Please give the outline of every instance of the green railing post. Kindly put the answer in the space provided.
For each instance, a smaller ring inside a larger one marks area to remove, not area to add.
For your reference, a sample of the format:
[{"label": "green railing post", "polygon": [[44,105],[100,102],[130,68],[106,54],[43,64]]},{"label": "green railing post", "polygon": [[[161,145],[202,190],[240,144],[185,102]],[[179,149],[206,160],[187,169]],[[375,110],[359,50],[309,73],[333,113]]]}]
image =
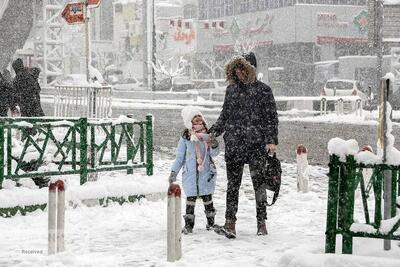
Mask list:
[{"label": "green railing post", "polygon": [[328,195],[327,204],[327,214],[326,229],[325,236],[326,234],[325,249],[325,253],[335,253],[336,239],[336,226],[337,220],[338,198],[338,186],[340,165],[338,157],[335,155],[330,156],[329,169],[328,177],[329,177]]},{"label": "green railing post", "polygon": [[396,216],[396,206],[397,196],[397,183],[398,171],[394,169],[392,169],[392,184],[391,189],[392,187],[391,198],[391,216],[392,218]]},{"label": "green railing post", "polygon": [[80,137],[80,183],[81,185],[85,183],[87,181],[88,169],[87,162],[88,164],[87,157],[88,150],[87,135],[87,126],[88,128],[87,118],[81,118],[79,119]]},{"label": "green railing post", "polygon": [[353,222],[355,198],[356,171],[356,163],[353,156],[349,155],[346,159],[346,176],[341,178],[344,178],[345,189],[344,202],[345,207],[343,217],[342,242],[342,254],[352,254],[353,238],[350,232],[350,228]]},{"label": "green railing post", "polygon": [[96,143],[95,130],[95,126],[93,125],[90,126],[90,130],[90,165],[91,169],[95,169],[96,165]]},{"label": "green railing post", "polygon": [[[127,138],[127,158],[128,164],[129,166],[129,161],[133,162],[133,153],[134,145],[131,143],[129,138]],[[126,130],[128,134],[131,138],[132,141],[133,139],[133,123],[128,123],[126,126]],[[133,174],[133,168],[129,167],[127,169],[127,174]],[[127,117],[129,118],[133,118],[133,116],[132,114],[128,114]]]},{"label": "green railing post", "polygon": [[146,163],[147,175],[153,175],[153,116],[150,114],[149,113],[146,117]]},{"label": "green railing post", "polygon": [[359,174],[360,180],[360,187],[362,199],[363,209],[364,209],[365,221],[368,225],[370,223],[370,219],[368,207],[367,196],[366,190],[365,183],[363,175],[362,170],[360,170],[358,176]]},{"label": "green railing post", "polygon": [[11,126],[10,128],[8,123],[7,130],[7,143],[6,141],[7,149],[7,175],[10,176],[12,175],[12,128]]},{"label": "green railing post", "polygon": [[72,131],[71,139],[72,159],[72,166],[73,170],[76,170],[77,160],[76,154],[77,144],[76,136],[77,128],[76,122],[75,121]]},{"label": "green railing post", "polygon": [[2,184],[4,179],[4,170],[5,158],[4,160],[5,151],[4,146],[5,148],[4,140],[5,142],[4,135],[4,121],[0,121],[0,189],[2,188]]},{"label": "green railing post", "polygon": [[375,208],[374,223],[376,228],[379,228],[381,223],[382,217],[382,190],[383,184],[382,186],[383,178],[383,172],[382,168],[379,168],[379,170],[377,173],[376,178],[373,182],[374,195],[375,199]]},{"label": "green railing post", "polygon": [[115,125],[111,125],[110,141],[111,143],[111,163],[114,164],[117,162],[116,155],[116,145],[115,147],[116,142],[115,133],[116,135],[115,128],[116,127]]}]

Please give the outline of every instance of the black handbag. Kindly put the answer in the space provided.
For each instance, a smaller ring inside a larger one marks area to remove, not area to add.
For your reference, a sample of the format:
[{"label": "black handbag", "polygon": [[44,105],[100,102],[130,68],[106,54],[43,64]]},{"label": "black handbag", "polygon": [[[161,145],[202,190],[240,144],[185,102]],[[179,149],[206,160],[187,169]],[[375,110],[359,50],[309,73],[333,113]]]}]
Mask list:
[{"label": "black handbag", "polygon": [[268,152],[266,158],[266,163],[264,173],[264,181],[266,189],[271,191],[274,192],[273,199],[271,204],[270,205],[266,199],[266,202],[267,206],[272,206],[276,201],[278,197],[280,189],[281,183],[281,176],[282,172],[280,160],[276,157],[276,153],[272,153],[274,154],[270,156]]}]

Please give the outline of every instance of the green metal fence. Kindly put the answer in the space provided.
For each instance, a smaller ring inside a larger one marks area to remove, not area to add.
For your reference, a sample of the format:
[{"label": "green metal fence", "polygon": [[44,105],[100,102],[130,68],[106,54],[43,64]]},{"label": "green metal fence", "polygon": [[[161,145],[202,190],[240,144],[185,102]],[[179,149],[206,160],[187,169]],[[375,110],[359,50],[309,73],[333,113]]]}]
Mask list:
[{"label": "green metal fence", "polygon": [[[147,115],[145,121],[137,121],[125,117],[113,120],[89,120],[85,118],[4,118],[0,119],[0,187],[4,179],[16,180],[20,178],[74,174],[80,174],[80,184],[86,183],[88,173],[116,170],[127,170],[127,174],[132,174],[134,168],[146,168],[147,175],[153,175],[153,123],[152,115]],[[20,138],[13,138],[18,134]]]},{"label": "green metal fence", "polygon": [[[396,199],[400,191],[400,185],[399,176],[400,166],[392,166],[384,164],[368,165],[357,163],[353,156],[346,156],[346,162],[341,162],[338,156],[334,155],[330,156],[329,171],[329,182],[327,208],[326,237],[325,253],[335,253],[336,241],[336,234],[342,234],[342,253],[351,254],[353,246],[353,237],[363,237],[393,240],[400,240],[400,215],[396,216],[396,210],[397,206]],[[391,215],[392,219],[386,220],[382,220],[383,214],[382,207],[384,174],[385,171],[391,171],[392,178],[391,202]],[[355,195],[359,187],[360,189],[361,198],[365,223],[354,223]],[[373,171],[368,184],[364,184],[363,169],[372,169]],[[375,204],[371,207],[367,204],[372,201]],[[374,218],[370,218],[370,214],[374,214]]]}]

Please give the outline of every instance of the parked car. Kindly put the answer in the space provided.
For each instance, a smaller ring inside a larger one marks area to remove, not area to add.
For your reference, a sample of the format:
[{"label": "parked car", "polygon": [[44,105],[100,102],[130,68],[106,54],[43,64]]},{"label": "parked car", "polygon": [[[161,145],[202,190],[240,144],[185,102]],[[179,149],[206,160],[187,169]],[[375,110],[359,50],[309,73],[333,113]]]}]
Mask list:
[{"label": "parked car", "polygon": [[168,78],[164,78],[166,79],[156,80],[155,85],[155,90],[158,91],[169,91],[171,88],[171,80]]},{"label": "parked car", "polygon": [[134,91],[138,91],[146,89],[143,86],[143,81],[144,80],[133,77],[129,77],[131,78],[124,79],[113,85],[113,89],[115,90]]},{"label": "parked car", "polygon": [[[64,85],[83,86],[87,86],[88,84],[87,79],[85,74],[70,74],[65,76],[57,78],[55,85]],[[101,82],[100,84],[103,86],[107,86],[109,84],[103,80],[102,84]]]},{"label": "parked car", "polygon": [[362,90],[362,88],[359,82],[355,80],[335,79],[329,79],[325,84],[321,92],[322,97],[323,96],[359,96],[363,101],[367,100],[367,96],[366,95]]},{"label": "parked car", "polygon": [[192,89],[194,89],[194,84],[190,77],[186,76],[176,76],[178,77],[173,77],[172,81],[172,85],[173,91],[178,92],[186,91]]}]

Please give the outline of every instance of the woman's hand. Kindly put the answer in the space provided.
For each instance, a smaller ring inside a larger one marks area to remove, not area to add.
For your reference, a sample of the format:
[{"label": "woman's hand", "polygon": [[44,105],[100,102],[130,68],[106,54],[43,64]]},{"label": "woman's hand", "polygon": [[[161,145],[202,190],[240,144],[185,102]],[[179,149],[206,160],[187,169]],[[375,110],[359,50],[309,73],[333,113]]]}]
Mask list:
[{"label": "woman's hand", "polygon": [[269,151],[271,153],[276,153],[277,151],[277,149],[278,145],[274,144],[268,144],[266,145],[266,149],[267,153]]}]

